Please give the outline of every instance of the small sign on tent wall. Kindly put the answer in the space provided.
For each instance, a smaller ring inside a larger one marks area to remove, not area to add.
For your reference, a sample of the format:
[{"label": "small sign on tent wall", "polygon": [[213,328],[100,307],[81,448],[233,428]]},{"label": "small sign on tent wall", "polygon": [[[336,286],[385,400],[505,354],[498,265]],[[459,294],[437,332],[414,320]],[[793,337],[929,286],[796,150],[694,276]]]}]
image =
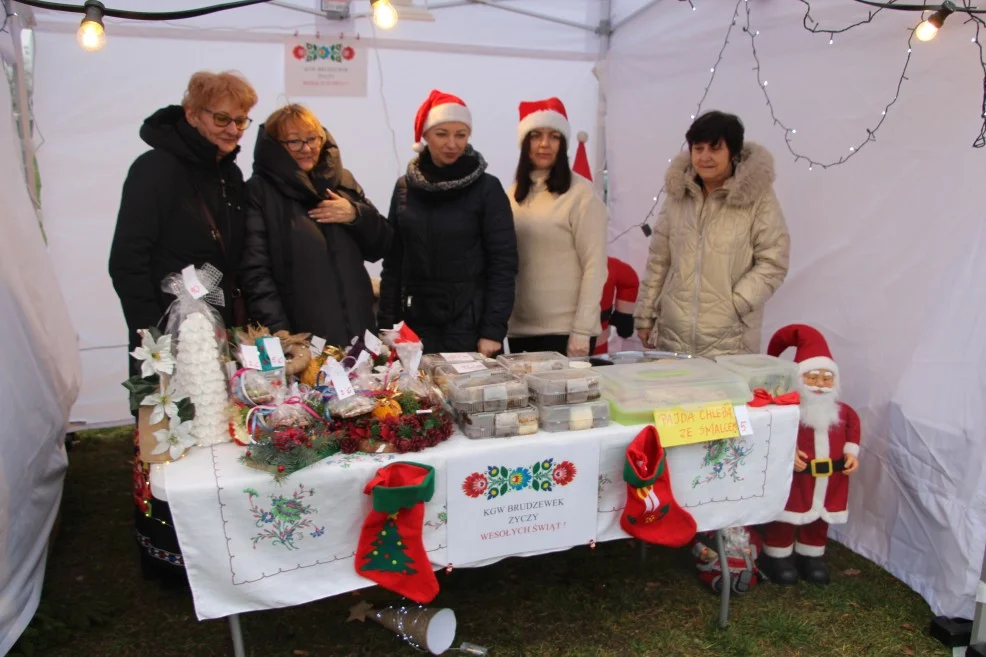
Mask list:
[{"label": "small sign on tent wall", "polygon": [[287,40],[285,54],[285,92],[289,97],[308,96],[353,96],[358,97],[367,95],[368,60],[368,50],[356,40],[344,39],[329,39],[306,37],[298,37]]}]

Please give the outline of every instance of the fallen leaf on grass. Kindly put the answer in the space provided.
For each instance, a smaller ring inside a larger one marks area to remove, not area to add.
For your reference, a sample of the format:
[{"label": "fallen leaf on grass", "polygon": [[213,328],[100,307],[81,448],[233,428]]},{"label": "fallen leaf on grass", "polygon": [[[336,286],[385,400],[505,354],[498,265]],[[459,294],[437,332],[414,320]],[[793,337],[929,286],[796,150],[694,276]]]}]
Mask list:
[{"label": "fallen leaf on grass", "polygon": [[902,629],[913,632],[916,631],[916,627],[914,625],[907,623],[901,625]]},{"label": "fallen leaf on grass", "polygon": [[645,589],[649,590],[653,590],[661,587],[661,583],[659,582],[646,582],[645,585]]},{"label": "fallen leaf on grass", "polygon": [[853,568],[850,568],[843,571],[843,575],[851,577],[857,576],[861,574],[861,570]]},{"label": "fallen leaf on grass", "polygon": [[913,649],[908,647],[904,647],[903,649],[902,647],[902,652],[906,655],[914,655],[916,654],[914,650]]}]

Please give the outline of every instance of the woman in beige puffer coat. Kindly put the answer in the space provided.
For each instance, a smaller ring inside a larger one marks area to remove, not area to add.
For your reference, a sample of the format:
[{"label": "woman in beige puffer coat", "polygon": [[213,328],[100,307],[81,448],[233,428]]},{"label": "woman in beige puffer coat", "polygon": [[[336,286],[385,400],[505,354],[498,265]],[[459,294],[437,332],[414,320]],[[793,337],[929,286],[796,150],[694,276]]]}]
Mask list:
[{"label": "woman in beige puffer coat", "polygon": [[673,159],[666,174],[665,187],[668,197],[659,214],[634,316],[637,330],[645,344],[664,350],[706,357],[740,353],[759,353],[764,305],[784,280],[788,269],[790,241],[785,221],[772,186],[775,176],[772,156],[762,146],[743,142],[743,125],[736,116],[712,111],[697,118],[686,135],[690,150]]}]

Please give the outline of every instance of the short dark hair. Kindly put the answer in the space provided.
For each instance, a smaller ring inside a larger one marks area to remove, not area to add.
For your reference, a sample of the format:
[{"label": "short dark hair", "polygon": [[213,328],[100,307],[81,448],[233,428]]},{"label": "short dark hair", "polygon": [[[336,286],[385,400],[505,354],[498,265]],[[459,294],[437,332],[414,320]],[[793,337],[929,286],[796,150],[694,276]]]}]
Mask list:
[{"label": "short dark hair", "polygon": [[[554,164],[551,169],[546,182],[548,190],[554,194],[563,194],[570,190],[572,182],[572,174],[568,159],[567,142],[565,137],[561,134],[558,154]],[[522,144],[517,168],[515,176],[516,186],[514,196],[517,203],[521,203],[527,198],[532,184],[531,175],[535,168],[530,156],[531,133],[527,134]]]},{"label": "short dark hair", "polygon": [[718,144],[720,140],[724,140],[732,158],[740,157],[744,142],[744,127],[742,121],[735,115],[714,110],[704,113],[694,120],[686,133],[686,139],[690,150],[695,144],[706,143],[712,145]]}]

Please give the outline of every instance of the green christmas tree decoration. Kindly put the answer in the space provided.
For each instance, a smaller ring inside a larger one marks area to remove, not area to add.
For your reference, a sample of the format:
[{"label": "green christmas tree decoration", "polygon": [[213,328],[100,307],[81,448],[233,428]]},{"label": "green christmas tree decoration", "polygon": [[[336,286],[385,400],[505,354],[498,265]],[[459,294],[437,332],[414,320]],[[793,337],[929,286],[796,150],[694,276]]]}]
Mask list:
[{"label": "green christmas tree decoration", "polygon": [[397,513],[389,515],[382,528],[372,543],[372,549],[362,557],[369,560],[361,569],[406,574],[416,574],[416,570],[411,568],[412,560],[407,554],[407,546],[400,534],[396,523]]}]

